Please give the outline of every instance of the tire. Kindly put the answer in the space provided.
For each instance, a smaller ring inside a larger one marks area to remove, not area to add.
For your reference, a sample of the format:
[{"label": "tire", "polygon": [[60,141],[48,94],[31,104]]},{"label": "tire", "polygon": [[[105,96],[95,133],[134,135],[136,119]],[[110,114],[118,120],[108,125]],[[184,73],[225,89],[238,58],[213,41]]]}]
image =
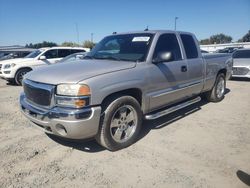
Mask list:
[{"label": "tire", "polygon": [[24,69],[19,69],[16,74],[14,79],[16,84],[18,85],[22,85],[23,76],[30,71],[32,70],[28,68],[22,68]]},{"label": "tire", "polygon": [[104,106],[103,114],[101,120],[100,124],[100,128],[97,136],[96,137],[97,142],[104,147],[111,151],[115,151],[129,146],[134,143],[137,139],[141,128],[142,120],[142,113],[140,105],[136,99],[130,96],[118,96],[120,97],[111,98]]},{"label": "tire", "polygon": [[206,93],[206,97],[209,102],[219,102],[224,99],[226,85],[226,81],[225,76],[223,73],[219,73],[216,78],[215,84],[214,85],[212,89],[213,90],[211,90]]}]

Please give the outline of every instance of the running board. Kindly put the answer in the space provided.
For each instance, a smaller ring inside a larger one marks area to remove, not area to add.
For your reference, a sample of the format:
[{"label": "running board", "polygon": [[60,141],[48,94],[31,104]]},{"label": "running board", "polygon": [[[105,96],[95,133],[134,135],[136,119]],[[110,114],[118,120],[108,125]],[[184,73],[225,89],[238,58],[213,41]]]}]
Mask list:
[{"label": "running board", "polygon": [[151,114],[146,115],[145,118],[145,119],[150,120],[156,119],[160,117],[164,116],[178,110],[186,107],[190,105],[198,102],[201,101],[201,97],[197,97],[197,98],[181,103],[177,105],[161,111]]}]

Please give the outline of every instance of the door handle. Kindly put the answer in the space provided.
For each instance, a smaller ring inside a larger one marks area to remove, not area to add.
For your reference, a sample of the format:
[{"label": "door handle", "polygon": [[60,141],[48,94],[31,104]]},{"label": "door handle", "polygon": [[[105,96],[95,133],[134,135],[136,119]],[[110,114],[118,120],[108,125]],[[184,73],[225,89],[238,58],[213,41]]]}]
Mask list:
[{"label": "door handle", "polygon": [[183,72],[187,72],[187,66],[181,66],[181,71]]}]

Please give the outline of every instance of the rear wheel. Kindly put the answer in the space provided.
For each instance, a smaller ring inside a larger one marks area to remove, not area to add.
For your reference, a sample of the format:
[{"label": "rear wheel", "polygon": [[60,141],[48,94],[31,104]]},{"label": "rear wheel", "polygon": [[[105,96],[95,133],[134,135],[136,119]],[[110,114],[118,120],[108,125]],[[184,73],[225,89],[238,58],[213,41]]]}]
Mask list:
[{"label": "rear wheel", "polygon": [[218,102],[222,100],[224,98],[226,86],[226,82],[225,75],[223,73],[219,73],[217,77],[214,85],[212,89],[213,90],[211,90],[206,93],[206,97],[208,101],[214,102]]},{"label": "rear wheel", "polygon": [[15,77],[15,83],[18,85],[22,85],[22,81],[25,74],[27,74],[30,70],[31,72],[31,69],[25,68],[21,69],[19,69],[16,74]]},{"label": "rear wheel", "polygon": [[101,145],[112,151],[118,150],[126,147],[134,143],[138,136],[141,127],[142,121],[142,113],[138,101],[134,98],[130,96],[122,96],[110,101],[104,111],[104,116],[101,123],[99,132],[96,139]]}]

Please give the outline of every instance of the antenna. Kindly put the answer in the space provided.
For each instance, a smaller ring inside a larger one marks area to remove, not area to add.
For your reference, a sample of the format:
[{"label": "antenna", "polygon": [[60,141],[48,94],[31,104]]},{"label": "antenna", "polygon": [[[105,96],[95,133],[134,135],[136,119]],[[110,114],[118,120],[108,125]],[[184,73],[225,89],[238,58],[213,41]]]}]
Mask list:
[{"label": "antenna", "polygon": [[147,25],[146,29],[143,31],[148,31],[149,30],[148,25]]},{"label": "antenna", "polygon": [[112,34],[117,34],[117,32],[113,32]]},{"label": "antenna", "polygon": [[75,22],[76,28],[77,40],[79,46],[79,37],[78,24],[76,23]]},{"label": "antenna", "polygon": [[91,33],[91,41],[93,44],[93,35],[95,34]]}]

